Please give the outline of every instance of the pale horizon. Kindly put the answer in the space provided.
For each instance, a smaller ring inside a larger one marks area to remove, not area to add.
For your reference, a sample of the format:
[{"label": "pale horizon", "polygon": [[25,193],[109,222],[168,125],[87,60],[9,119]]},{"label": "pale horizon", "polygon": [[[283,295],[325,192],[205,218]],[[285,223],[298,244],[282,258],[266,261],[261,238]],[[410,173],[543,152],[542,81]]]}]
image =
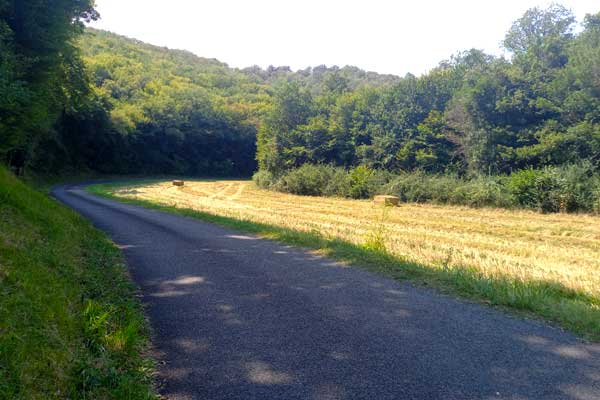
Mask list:
[{"label": "pale horizon", "polygon": [[[231,0],[202,4],[179,0],[169,2],[132,0],[125,2],[114,0],[96,0],[101,19],[89,26],[140,40],[154,45],[189,51],[201,57],[218,59],[233,68],[280,66],[288,66],[294,70],[321,65],[355,66],[368,71],[403,76],[408,73],[419,75],[425,73],[458,52],[475,48],[497,56],[504,54],[501,43],[512,22],[520,18],[527,9],[534,7],[546,7],[552,2],[529,0],[497,2],[492,3],[464,0],[441,3],[429,0],[404,5],[378,0],[368,2],[350,1],[323,1],[309,0],[291,5],[265,0],[250,2]],[[572,0],[559,3],[572,10],[579,24],[586,14],[600,12],[600,4],[595,0]]]}]

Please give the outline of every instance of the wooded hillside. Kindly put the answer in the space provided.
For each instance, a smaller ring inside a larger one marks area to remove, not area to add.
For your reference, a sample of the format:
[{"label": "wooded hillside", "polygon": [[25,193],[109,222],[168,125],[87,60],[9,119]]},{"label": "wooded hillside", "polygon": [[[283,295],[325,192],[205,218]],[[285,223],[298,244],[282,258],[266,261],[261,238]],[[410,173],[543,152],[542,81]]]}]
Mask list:
[{"label": "wooded hillside", "polygon": [[491,56],[477,50],[469,50],[458,54],[421,77],[407,76],[392,86],[352,90],[342,78],[318,95],[297,83],[278,84],[274,92],[274,106],[265,119],[259,134],[258,159],[262,168],[276,175],[306,163],[330,163],[347,167],[360,165],[397,172],[418,169],[430,172],[451,172],[461,174],[497,174],[525,168],[589,161],[596,169],[600,166],[600,14],[586,16],[582,31],[576,34],[574,17],[567,9],[554,4],[545,10],[532,9],[514,23],[505,36],[504,46],[512,56],[510,60]]},{"label": "wooded hillside", "polygon": [[398,77],[363,71],[355,67],[316,67],[294,72],[288,67],[234,69],[217,60],[198,57],[188,52],[157,47],[103,31],[83,28],[83,22],[98,18],[90,3],[63,0],[56,8],[44,0],[28,0],[20,2],[0,1],[0,133],[0,160],[13,167],[53,173],[72,169],[116,173],[156,173],[248,176],[258,168],[277,176],[306,163],[327,164],[349,168],[358,166],[395,172],[419,170],[431,173],[450,173],[462,176],[505,174],[515,170],[578,163],[593,171],[600,167],[600,14],[588,15],[579,30],[571,12],[559,5],[529,10],[509,28],[503,43],[511,59],[495,57],[474,49],[458,53],[423,76]]}]

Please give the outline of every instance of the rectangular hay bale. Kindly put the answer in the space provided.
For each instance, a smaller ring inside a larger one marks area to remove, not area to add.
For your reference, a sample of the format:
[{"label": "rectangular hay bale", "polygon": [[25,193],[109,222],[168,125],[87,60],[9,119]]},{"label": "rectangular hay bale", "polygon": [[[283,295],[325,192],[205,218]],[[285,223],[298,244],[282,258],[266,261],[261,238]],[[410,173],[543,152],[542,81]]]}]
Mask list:
[{"label": "rectangular hay bale", "polygon": [[381,204],[393,206],[398,206],[399,202],[399,197],[390,195],[378,195],[374,197],[374,203],[379,204]]},{"label": "rectangular hay bale", "polygon": [[174,180],[173,183],[174,186],[184,186],[184,181],[180,180]]}]

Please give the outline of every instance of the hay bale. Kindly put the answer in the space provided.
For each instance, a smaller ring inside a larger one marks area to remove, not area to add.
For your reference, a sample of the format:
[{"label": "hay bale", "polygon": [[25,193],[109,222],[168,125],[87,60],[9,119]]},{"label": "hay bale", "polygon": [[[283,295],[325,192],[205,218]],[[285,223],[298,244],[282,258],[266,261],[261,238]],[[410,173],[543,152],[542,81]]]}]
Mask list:
[{"label": "hay bale", "polygon": [[374,203],[379,204],[381,204],[393,206],[398,206],[399,202],[399,197],[390,195],[378,195],[374,197]]},{"label": "hay bale", "polygon": [[180,180],[174,180],[173,183],[174,186],[184,186],[184,181]]}]

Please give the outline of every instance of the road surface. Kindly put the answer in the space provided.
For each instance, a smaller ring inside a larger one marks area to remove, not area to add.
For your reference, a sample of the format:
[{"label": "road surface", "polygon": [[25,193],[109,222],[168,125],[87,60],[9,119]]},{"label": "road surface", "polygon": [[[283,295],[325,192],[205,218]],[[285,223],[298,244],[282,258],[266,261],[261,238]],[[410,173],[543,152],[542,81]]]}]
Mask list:
[{"label": "road surface", "polygon": [[521,319],[494,309],[441,295],[433,291],[393,281],[357,268],[350,268],[300,250],[188,218],[96,197],[76,185],[55,188],[54,196],[87,217],[100,229],[107,232],[122,249],[134,280],[141,288],[153,334],[153,342],[160,362],[158,371],[162,394],[169,399],[491,399],[600,400],[600,345],[586,343],[565,332],[541,322]]}]

